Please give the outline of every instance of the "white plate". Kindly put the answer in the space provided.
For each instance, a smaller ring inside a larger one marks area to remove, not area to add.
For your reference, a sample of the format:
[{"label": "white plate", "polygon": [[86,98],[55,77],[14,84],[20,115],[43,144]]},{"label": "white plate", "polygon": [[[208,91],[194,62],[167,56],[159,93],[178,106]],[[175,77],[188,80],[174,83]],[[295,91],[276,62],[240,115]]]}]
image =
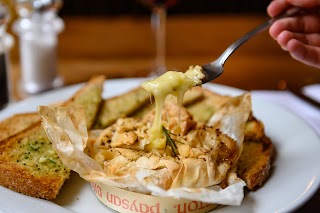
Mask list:
[{"label": "white plate", "polygon": [[[263,187],[257,191],[248,193],[240,207],[224,207],[215,211],[220,213],[231,212],[289,212],[298,208],[308,200],[318,190],[320,179],[320,167],[314,163],[320,163],[320,140],[316,133],[302,120],[293,114],[278,106],[258,99],[253,96],[253,108],[254,114],[257,118],[262,120],[265,125],[267,135],[271,138],[275,146],[276,152],[276,156],[273,163],[271,175],[269,179]],[[102,205],[95,197],[88,183],[82,180],[78,175],[73,173],[70,179],[66,182],[58,196],[57,200],[53,202],[33,198],[12,191],[0,186],[0,212],[44,212],[48,213],[53,212],[70,212],[70,211],[82,213],[91,212],[100,213],[111,212]],[[0,112],[0,121],[14,113],[35,111],[38,105],[45,105],[71,96],[71,95],[83,85],[75,85],[50,92],[13,104]],[[104,97],[109,97],[120,94],[140,84],[145,79],[116,79],[105,82]],[[235,95],[243,94],[242,90],[214,84],[204,86],[222,94]]]}]

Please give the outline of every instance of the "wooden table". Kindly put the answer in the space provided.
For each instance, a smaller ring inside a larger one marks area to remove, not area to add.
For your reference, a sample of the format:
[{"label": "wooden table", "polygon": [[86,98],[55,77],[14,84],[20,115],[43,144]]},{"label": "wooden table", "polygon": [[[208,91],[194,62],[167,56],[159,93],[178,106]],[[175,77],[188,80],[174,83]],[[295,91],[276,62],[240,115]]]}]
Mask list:
[{"label": "wooden table", "polygon": [[[136,77],[147,76],[152,67],[154,51],[153,38],[148,16],[132,17],[113,17],[64,17],[66,28],[59,37],[58,56],[58,65],[60,73],[64,80],[66,85],[87,81],[93,74],[104,74],[109,78]],[[264,16],[252,15],[200,15],[195,16],[169,16],[167,23],[167,68],[175,70],[186,70],[188,66],[207,63],[215,59],[233,42],[249,30],[268,18]],[[225,73],[214,82],[248,90],[267,89],[278,89],[285,82],[296,85],[320,82],[320,71],[293,60],[287,52],[283,51],[271,37],[265,32],[243,46],[228,60],[225,66]],[[17,85],[20,75],[18,48],[18,42],[11,52],[11,76],[13,83],[13,95],[16,100],[23,98],[17,90]],[[320,191],[301,209],[305,211],[320,207]]]},{"label": "wooden table", "polygon": [[[66,28],[59,36],[58,57],[58,66],[61,75],[64,79],[66,85],[87,81],[94,74],[105,74],[108,78],[139,77],[148,75],[152,67],[154,52],[153,34],[150,26],[149,17],[144,16],[136,17],[111,17],[64,17]],[[186,70],[190,65],[203,64],[215,59],[233,42],[253,27],[266,20],[268,17],[253,15],[216,15],[204,16],[169,16],[167,23],[167,68],[175,70]],[[279,82],[283,80],[290,83],[303,83],[320,82],[320,71],[307,66],[292,59],[287,52],[283,51],[271,37],[265,32],[244,45],[234,53],[225,65],[225,73],[214,82],[248,90],[261,89],[277,89]],[[18,39],[11,53],[12,78],[14,82],[19,79],[20,73],[18,47],[19,47]],[[14,97],[20,100],[19,94],[14,90]]]}]

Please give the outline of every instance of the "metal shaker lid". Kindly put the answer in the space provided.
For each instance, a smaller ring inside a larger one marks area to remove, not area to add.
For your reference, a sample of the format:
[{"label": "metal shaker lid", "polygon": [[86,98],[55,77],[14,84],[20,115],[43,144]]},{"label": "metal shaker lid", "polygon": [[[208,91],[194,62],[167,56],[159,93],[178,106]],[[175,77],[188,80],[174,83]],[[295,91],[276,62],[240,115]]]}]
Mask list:
[{"label": "metal shaker lid", "polygon": [[64,24],[62,20],[57,16],[57,12],[62,6],[62,0],[14,0],[14,4],[16,13],[21,17],[14,22],[13,27],[14,32],[19,34],[27,32],[47,32],[60,33],[64,28]]},{"label": "metal shaker lid", "polygon": [[58,11],[62,6],[62,0],[15,0],[15,5],[17,13],[22,17],[27,17],[35,13],[41,13],[49,11]]}]

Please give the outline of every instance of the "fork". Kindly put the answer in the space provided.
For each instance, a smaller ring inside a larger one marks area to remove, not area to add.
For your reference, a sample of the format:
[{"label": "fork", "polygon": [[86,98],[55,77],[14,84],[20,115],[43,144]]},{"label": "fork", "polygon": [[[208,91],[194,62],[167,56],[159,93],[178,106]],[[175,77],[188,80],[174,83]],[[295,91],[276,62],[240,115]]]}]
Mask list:
[{"label": "fork", "polygon": [[224,69],[223,67],[226,61],[233,52],[237,49],[243,44],[256,35],[266,30],[267,29],[276,21],[283,18],[293,16],[303,11],[302,10],[302,9],[297,7],[293,7],[288,10],[282,14],[278,16],[268,20],[268,21],[258,26],[247,33],[228,47],[220,56],[219,58],[212,62],[204,65],[202,67],[202,71],[205,76],[205,77],[201,79],[202,83],[203,84],[211,81],[218,77],[223,73]]}]

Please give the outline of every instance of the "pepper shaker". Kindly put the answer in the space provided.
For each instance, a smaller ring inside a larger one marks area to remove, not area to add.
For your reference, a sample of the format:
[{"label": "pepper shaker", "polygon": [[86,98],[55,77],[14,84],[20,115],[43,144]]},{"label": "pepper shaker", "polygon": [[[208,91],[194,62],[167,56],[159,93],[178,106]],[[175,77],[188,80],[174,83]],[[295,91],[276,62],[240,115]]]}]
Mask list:
[{"label": "pepper shaker", "polygon": [[13,39],[11,35],[10,35],[6,32],[7,26],[7,24],[9,20],[9,16],[10,16],[8,7],[3,3],[0,3],[0,109],[4,108],[11,100],[11,90],[10,86],[11,86],[9,77],[8,66],[8,60],[7,53],[9,49],[12,45],[13,43]]},{"label": "pepper shaker", "polygon": [[13,30],[19,35],[20,52],[21,74],[20,90],[23,96],[28,96],[52,89],[63,85],[63,79],[58,75],[56,50],[58,39],[58,34],[63,30],[64,26],[62,19],[58,17],[57,12],[62,4],[62,0],[15,0],[15,6],[19,19],[13,23]]}]

